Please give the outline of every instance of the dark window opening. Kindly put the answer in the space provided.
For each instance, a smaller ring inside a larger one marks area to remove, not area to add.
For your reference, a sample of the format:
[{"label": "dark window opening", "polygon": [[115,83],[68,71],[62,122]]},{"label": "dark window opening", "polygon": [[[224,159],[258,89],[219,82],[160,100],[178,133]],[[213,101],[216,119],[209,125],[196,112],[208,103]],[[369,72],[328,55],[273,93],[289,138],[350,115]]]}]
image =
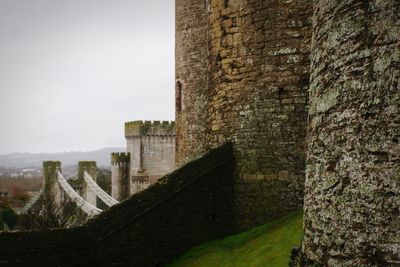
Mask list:
[{"label": "dark window opening", "polygon": [[177,112],[181,112],[183,109],[183,87],[181,82],[179,81],[177,81],[176,86],[176,110]]}]

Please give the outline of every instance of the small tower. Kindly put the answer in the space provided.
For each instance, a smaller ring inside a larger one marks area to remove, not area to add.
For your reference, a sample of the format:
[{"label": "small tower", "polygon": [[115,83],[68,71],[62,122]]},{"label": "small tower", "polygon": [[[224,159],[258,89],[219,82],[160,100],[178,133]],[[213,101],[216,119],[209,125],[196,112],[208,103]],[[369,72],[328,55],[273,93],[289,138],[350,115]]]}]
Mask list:
[{"label": "small tower", "polygon": [[111,163],[112,167],[111,169],[112,173],[111,184],[111,194],[113,198],[119,201],[126,199],[130,196],[130,175],[129,177],[130,169],[130,153],[111,153]]},{"label": "small tower", "polygon": [[[175,122],[163,121],[134,121],[125,123],[125,137],[127,141],[127,150],[130,154],[130,176],[133,180],[134,177],[140,179],[137,181],[143,181],[147,180],[151,184],[155,182],[164,175],[174,170],[175,166]],[[133,187],[131,190],[131,194],[137,192]]]},{"label": "small tower", "polygon": [[44,201],[53,201],[58,204],[62,203],[61,202],[61,197],[62,197],[60,188],[57,181],[58,175],[58,171],[61,171],[61,162],[59,161],[43,161],[43,187]]},{"label": "small tower", "polygon": [[97,173],[97,166],[95,161],[79,161],[78,166],[78,181],[79,181],[84,185],[83,194],[83,198],[90,203],[95,206],[97,206],[97,198],[95,193],[90,190],[89,190],[87,185],[84,181],[84,172],[86,172],[92,177],[94,181],[96,181]]}]

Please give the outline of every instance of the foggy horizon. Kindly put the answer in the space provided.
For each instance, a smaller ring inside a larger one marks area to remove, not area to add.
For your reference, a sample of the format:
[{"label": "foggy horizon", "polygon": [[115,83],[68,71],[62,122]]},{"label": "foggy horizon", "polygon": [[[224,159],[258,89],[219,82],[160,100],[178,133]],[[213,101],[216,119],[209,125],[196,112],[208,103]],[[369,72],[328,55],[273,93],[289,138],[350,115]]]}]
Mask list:
[{"label": "foggy horizon", "polygon": [[157,0],[145,1],[119,0],[71,0],[67,1],[41,0],[2,0],[0,4],[0,110],[0,154],[21,153],[58,153],[76,151],[92,151],[110,147],[125,147],[124,126],[125,121],[142,120],[174,120],[174,1]]}]

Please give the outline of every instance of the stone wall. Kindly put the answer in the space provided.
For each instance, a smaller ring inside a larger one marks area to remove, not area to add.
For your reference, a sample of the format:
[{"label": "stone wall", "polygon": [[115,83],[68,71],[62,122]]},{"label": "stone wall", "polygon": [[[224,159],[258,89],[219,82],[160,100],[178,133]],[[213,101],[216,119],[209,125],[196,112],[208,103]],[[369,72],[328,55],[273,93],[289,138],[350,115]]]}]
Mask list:
[{"label": "stone wall", "polygon": [[[125,123],[125,137],[127,141],[127,150],[130,155],[130,175],[131,179],[137,176],[148,176],[151,184],[155,182],[161,177],[175,169],[175,122],[163,121],[134,121]],[[135,192],[135,190],[131,190],[131,194]]]},{"label": "stone wall", "polygon": [[44,189],[43,194],[44,201],[54,201],[58,204],[60,204],[63,196],[62,193],[61,189],[57,181],[58,177],[58,171],[61,171],[61,162],[59,161],[43,161],[43,185]]},{"label": "stone wall", "polygon": [[173,173],[165,177],[148,189],[137,194],[105,211],[82,227],[67,230],[39,231],[24,233],[0,233],[0,266],[134,266],[139,267],[164,266],[176,258],[191,247],[209,240],[224,237],[232,232],[232,199],[233,191],[232,178],[234,165],[232,149],[230,145],[226,145],[211,151],[203,157],[186,165]]},{"label": "stone wall", "polygon": [[86,201],[95,206],[97,206],[97,197],[95,193],[89,189],[84,179],[84,172],[86,172],[92,177],[94,181],[96,181],[97,173],[97,165],[95,161],[79,161],[78,164],[78,182],[79,182],[84,185],[83,188],[83,194],[82,196]]},{"label": "stone wall", "polygon": [[205,130],[206,108],[208,80],[207,79],[208,74],[207,70],[208,60],[208,42],[207,38],[208,32],[207,9],[205,0],[175,0],[176,16],[176,43],[175,51],[176,91],[176,114],[175,118],[177,130],[176,145],[176,161],[178,166],[204,153],[207,149],[205,142]]},{"label": "stone wall", "polygon": [[130,178],[129,173],[130,173],[129,169],[130,163],[130,153],[112,153],[111,156],[111,196],[115,199],[119,201],[126,199],[130,196]]},{"label": "stone wall", "polygon": [[307,175],[305,194],[305,232],[303,251],[308,258],[326,266],[400,266],[400,86],[400,2],[396,0],[366,1],[358,0],[316,0],[314,3],[312,59],[308,140]]},{"label": "stone wall", "polygon": [[[305,159],[305,141],[307,114],[307,101],[309,77],[309,58],[311,34],[311,20],[312,6],[310,0],[283,1],[245,0],[216,0],[204,1],[205,7],[200,6],[202,1],[190,1],[176,0],[177,16],[176,51],[177,77],[184,80],[183,89],[188,105],[181,110],[177,109],[177,122],[178,161],[190,156],[196,156],[199,152],[198,148],[207,149],[228,141],[233,142],[237,159],[237,168],[235,190],[235,207],[238,227],[242,229],[274,219],[301,207],[303,198]],[[196,129],[200,129],[205,137],[190,140],[190,131],[182,128],[185,123]],[[204,61],[207,57],[208,71],[204,73]],[[202,42],[208,37],[208,46]],[[178,121],[185,117],[189,118],[184,122]],[[207,23],[203,22],[205,11]]]}]

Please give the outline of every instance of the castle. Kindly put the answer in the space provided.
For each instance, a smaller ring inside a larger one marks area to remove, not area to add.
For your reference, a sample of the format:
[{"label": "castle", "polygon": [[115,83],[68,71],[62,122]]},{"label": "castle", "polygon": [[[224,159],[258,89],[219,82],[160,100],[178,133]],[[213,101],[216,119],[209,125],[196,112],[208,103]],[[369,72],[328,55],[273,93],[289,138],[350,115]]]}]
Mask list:
[{"label": "castle", "polygon": [[[117,152],[111,154],[111,197],[118,201],[121,201],[147,188],[168,173],[174,170],[175,166],[175,123],[167,121],[133,121],[125,123],[125,138],[127,142],[127,152]],[[85,200],[94,206],[103,209],[108,208],[88,185],[84,178],[84,172],[87,172],[94,181],[96,181],[97,171],[97,166],[95,161],[80,161],[78,164],[78,174],[77,179],[69,181],[75,191]],[[60,190],[55,184],[56,178],[52,178],[49,182],[45,179],[49,177],[49,175],[44,175],[45,178],[43,184],[50,188],[51,192],[45,193],[58,201],[62,198]],[[61,170],[61,163],[57,163],[57,168]],[[49,166],[44,166],[45,170]],[[49,162],[50,166],[53,163]]]},{"label": "castle", "polygon": [[166,174],[174,170],[175,166],[175,123],[167,121],[133,121],[125,123],[125,136],[127,143],[127,153],[114,153],[111,155],[112,171],[112,195],[115,199],[122,200],[132,195],[145,189]]},{"label": "castle", "polygon": [[[396,0],[365,1],[361,0],[298,0],[276,1],[254,0],[176,0],[176,161],[178,169],[150,187],[98,216],[81,228],[53,231],[51,244],[43,245],[49,239],[47,234],[3,234],[0,244],[0,259],[10,262],[43,262],[43,256],[51,255],[46,264],[60,264],[142,266],[164,266],[191,246],[273,220],[299,208],[304,207],[303,264],[307,266],[396,266],[400,264],[400,184],[400,86],[400,2]],[[129,162],[130,178],[141,175],[145,161],[141,160],[132,163],[132,154]],[[118,190],[126,192],[129,184],[121,182]],[[128,164],[127,153],[115,159]],[[131,140],[132,146],[140,147],[139,137]],[[21,242],[28,244],[24,251],[16,249]]]}]

